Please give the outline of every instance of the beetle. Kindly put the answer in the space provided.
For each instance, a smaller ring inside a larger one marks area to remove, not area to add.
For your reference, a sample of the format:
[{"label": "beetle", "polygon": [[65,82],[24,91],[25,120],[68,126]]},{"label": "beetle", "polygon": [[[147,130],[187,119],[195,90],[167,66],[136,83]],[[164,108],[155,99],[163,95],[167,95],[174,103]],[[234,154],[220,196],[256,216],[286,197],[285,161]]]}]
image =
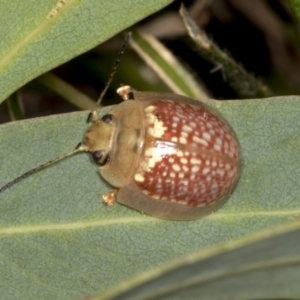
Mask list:
[{"label": "beetle", "polygon": [[112,107],[108,113],[99,119],[95,110],[90,118],[93,123],[87,130],[84,136],[84,142],[77,148],[81,151],[91,152],[94,161],[100,165],[99,170],[102,177],[116,189],[102,196],[105,204],[111,205],[116,201],[150,215],[164,219],[179,220],[189,220],[202,217],[218,209],[230,196],[239,178],[241,167],[241,153],[239,143],[235,134],[230,126],[220,114],[199,101],[175,94],[133,91],[130,86],[123,86],[117,91],[125,101]]},{"label": "beetle", "polygon": [[84,134],[83,142],[78,145],[75,150],[38,167],[20,176],[0,189],[0,193],[20,180],[33,173],[77,152],[90,152],[94,160],[99,166],[100,175],[115,189],[103,195],[103,202],[111,207],[116,201],[137,210],[159,218],[174,220],[188,220],[200,218],[216,210],[223,205],[233,191],[239,179],[242,163],[239,142],[233,130],[225,119],[216,111],[201,102],[184,96],[166,93],[144,92],[134,91],[129,85],[121,86],[117,91],[124,101],[114,106],[103,117],[98,117],[98,111],[99,105],[111,81],[130,35],[128,35],[105,87],[101,94],[96,107],[89,116],[88,120],[93,123]]}]

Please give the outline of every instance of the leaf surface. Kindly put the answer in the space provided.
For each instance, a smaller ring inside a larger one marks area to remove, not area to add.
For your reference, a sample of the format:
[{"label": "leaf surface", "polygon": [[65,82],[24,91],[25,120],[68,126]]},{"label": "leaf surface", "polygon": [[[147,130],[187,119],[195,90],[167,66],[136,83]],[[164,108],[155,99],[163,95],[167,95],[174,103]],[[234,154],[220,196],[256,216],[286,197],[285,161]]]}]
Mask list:
[{"label": "leaf surface", "polygon": [[251,299],[298,299],[300,292],[299,282],[300,268],[299,248],[300,244],[300,222],[293,222],[261,233],[254,236],[249,237],[188,255],[166,265],[159,267],[152,271],[142,275],[111,290],[103,295],[93,297],[89,300],[121,300],[172,299],[176,298],[187,299],[198,299],[200,294],[202,299],[221,299],[225,300],[238,299],[244,300]]},{"label": "leaf surface", "polygon": [[[3,299],[74,299],[88,295],[97,294],[143,271],[148,270],[176,257],[220,244],[299,217],[300,213],[299,189],[300,165],[299,155],[300,143],[298,129],[300,125],[300,97],[280,97],[260,100],[234,101],[210,101],[209,105],[217,107],[235,130],[241,144],[243,156],[243,172],[237,188],[224,207],[206,218],[187,222],[173,222],[156,219],[118,204],[113,207],[105,207],[101,202],[101,195],[112,188],[97,175],[97,167],[87,154],[78,154],[31,176],[0,194],[0,259],[1,263],[0,284]],[[86,127],[87,111],[12,123],[0,126],[0,163],[1,169],[0,186],[26,171],[74,148],[81,140]],[[100,112],[105,113],[107,107]]]},{"label": "leaf surface", "polygon": [[122,0],[107,1],[63,0],[37,0],[15,1],[0,0],[0,18],[1,22],[0,31],[0,103],[4,100],[14,91],[35,77],[92,48],[140,20],[169,4],[171,0],[130,1]]}]

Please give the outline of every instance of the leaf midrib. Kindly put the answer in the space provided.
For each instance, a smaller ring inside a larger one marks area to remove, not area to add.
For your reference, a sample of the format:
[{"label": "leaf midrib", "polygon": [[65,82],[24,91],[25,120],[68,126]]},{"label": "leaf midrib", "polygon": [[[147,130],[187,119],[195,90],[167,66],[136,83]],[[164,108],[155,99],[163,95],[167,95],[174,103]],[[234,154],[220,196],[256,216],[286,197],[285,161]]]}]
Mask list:
[{"label": "leaf midrib", "polygon": [[[57,15],[49,19],[47,18],[48,14],[57,6],[53,6],[50,10],[45,16],[44,20],[40,23],[40,25],[35,27],[28,35],[24,36],[22,36],[20,41],[19,42],[19,43],[14,44],[13,48],[8,49],[7,54],[0,59],[0,70],[5,68],[9,64],[14,62],[15,60],[14,58],[18,56],[18,53],[24,51],[30,43],[37,36],[43,31],[45,27],[49,26],[49,25],[54,22],[52,21],[57,18]],[[75,1],[71,0],[65,4],[63,8],[65,9],[65,6],[70,6],[70,3]]]},{"label": "leaf midrib", "polygon": [[[63,223],[53,224],[49,223],[45,224],[6,227],[0,228],[0,236],[18,234],[27,234],[46,231],[66,231],[84,229],[93,227],[94,228],[120,224],[145,223],[151,223],[152,226],[154,222],[171,222],[151,217],[131,217],[129,218],[123,218],[102,220],[90,221],[79,221],[67,223]],[[237,218],[242,219],[247,218],[258,217],[268,217],[291,216],[295,216],[300,215],[300,210],[287,210],[285,211],[260,211],[225,213],[217,213],[206,217],[206,219],[214,220],[221,219],[228,219],[229,222],[232,218],[235,222]],[[195,222],[194,220],[189,222]]]}]

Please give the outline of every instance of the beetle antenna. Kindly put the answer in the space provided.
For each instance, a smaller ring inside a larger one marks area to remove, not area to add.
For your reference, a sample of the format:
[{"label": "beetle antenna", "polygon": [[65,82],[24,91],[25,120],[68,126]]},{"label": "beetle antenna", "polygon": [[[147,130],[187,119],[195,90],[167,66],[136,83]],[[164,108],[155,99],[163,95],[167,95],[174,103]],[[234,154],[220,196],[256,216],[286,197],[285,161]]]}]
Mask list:
[{"label": "beetle antenna", "polygon": [[97,109],[100,107],[100,104],[104,97],[109,87],[116,72],[117,68],[124,53],[126,49],[128,44],[131,37],[131,32],[129,32],[126,36],[121,49],[118,54],[118,55],[113,66],[110,74],[104,88],[101,93],[99,97],[96,105]]},{"label": "beetle antenna", "polygon": [[24,173],[18,177],[11,181],[7,183],[7,184],[0,188],[0,193],[4,191],[20,181],[34,173],[39,171],[65,158],[73,155],[77,153],[82,152],[88,151],[87,147],[81,143],[79,143],[76,148],[72,151],[64,154],[39,166],[28,171]]},{"label": "beetle antenna", "polygon": [[[84,152],[89,151],[87,147],[81,143],[79,143],[76,148],[72,151],[64,154],[39,166],[28,171],[11,181],[7,183],[7,184],[0,188],[0,193],[4,191],[20,181],[34,173],[39,171],[65,158],[73,155],[80,152]],[[129,42],[129,40],[131,36],[131,32],[129,32],[126,36],[121,49],[119,52],[107,81],[104,88],[101,93],[99,98],[96,104],[96,108],[90,115],[88,119],[93,115],[100,106],[100,104],[106,93],[111,83],[121,59]]]}]

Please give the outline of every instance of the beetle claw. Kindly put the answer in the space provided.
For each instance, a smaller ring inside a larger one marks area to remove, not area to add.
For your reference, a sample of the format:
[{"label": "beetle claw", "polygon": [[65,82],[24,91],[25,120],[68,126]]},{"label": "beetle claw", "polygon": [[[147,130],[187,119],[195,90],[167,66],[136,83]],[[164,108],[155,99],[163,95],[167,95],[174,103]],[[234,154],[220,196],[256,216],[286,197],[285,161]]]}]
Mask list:
[{"label": "beetle claw", "polygon": [[97,111],[96,109],[92,111],[91,111],[88,116],[87,121],[88,123],[92,122],[95,123],[98,119]]},{"label": "beetle claw", "polygon": [[113,206],[116,201],[117,190],[113,190],[109,192],[102,195],[103,201],[104,204],[108,206]]},{"label": "beetle claw", "polygon": [[121,86],[121,87],[117,89],[117,92],[121,97],[124,101],[130,99],[130,94],[134,93],[133,92],[133,90],[131,86],[127,85],[125,85]]}]

